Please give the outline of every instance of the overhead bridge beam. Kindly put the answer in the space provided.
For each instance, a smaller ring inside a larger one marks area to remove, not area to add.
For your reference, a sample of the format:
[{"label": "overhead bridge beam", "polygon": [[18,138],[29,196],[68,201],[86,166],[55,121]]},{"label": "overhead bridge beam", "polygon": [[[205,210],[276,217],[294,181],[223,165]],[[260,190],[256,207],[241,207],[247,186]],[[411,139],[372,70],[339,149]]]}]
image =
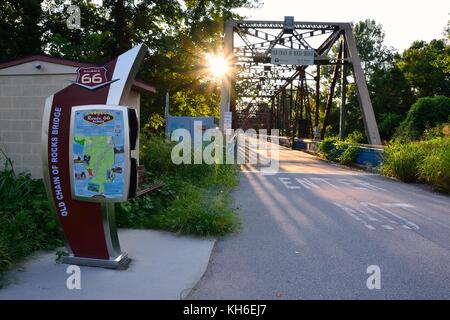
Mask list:
[{"label": "overhead bridge beam", "polygon": [[[333,83],[333,89],[337,82],[346,85],[346,68],[351,67],[357,89],[358,98],[369,143],[374,144],[381,144],[380,138],[364,74],[357,51],[355,40],[352,33],[352,24],[343,22],[295,22],[292,17],[285,17],[285,21],[228,20],[225,24],[224,51],[224,56],[240,68],[232,68],[233,72],[243,71],[243,79],[237,78],[233,75],[223,78],[221,96],[221,113],[220,126],[223,130],[223,120],[225,112],[232,110],[236,113],[242,108],[243,116],[239,117],[239,121],[246,121],[250,109],[255,112],[266,106],[268,98],[271,102],[270,119],[274,118],[279,125],[288,127],[292,128],[292,122],[297,121],[294,115],[298,110],[293,110],[293,96],[296,92],[293,87],[302,88],[303,103],[310,107],[309,98],[307,81],[316,81],[314,122],[317,129],[319,124],[318,120],[320,99],[320,65],[334,65],[336,70]],[[305,75],[311,75],[306,70],[309,66],[301,65],[297,66],[269,65],[271,57],[271,49],[282,47],[293,49],[310,48],[315,50],[314,64],[317,68],[317,75],[308,80]],[[234,85],[239,85],[241,97],[252,97],[252,104],[236,105]],[[342,99],[340,127],[340,137],[343,138],[345,125],[345,98],[343,95]],[[342,54],[336,58],[330,58],[328,54],[338,41],[342,47]],[[305,39],[316,37],[326,37],[319,47],[313,48]],[[234,47],[234,37],[236,33],[241,39],[244,46]],[[332,106],[333,93],[332,89],[327,101],[327,106]],[[310,109],[305,109],[308,114],[308,121],[312,123],[312,114]],[[322,127],[322,132],[326,131],[327,119]],[[268,33],[270,29],[279,31],[272,34]],[[341,77],[337,74],[339,70],[343,72]],[[347,93],[344,87],[343,94]]]}]

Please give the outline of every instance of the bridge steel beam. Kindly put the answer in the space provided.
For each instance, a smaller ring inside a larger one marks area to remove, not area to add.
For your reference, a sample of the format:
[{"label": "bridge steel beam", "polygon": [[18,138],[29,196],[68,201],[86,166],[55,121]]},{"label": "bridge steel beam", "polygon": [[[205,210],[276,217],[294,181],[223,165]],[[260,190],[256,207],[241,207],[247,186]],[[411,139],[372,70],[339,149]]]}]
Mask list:
[{"label": "bridge steel beam", "polygon": [[370,144],[377,145],[381,145],[381,140],[375,117],[364,73],[357,50],[356,42],[353,35],[352,29],[350,24],[347,24],[344,30],[345,39],[348,47],[350,61],[353,67],[353,73],[355,80],[358,94],[357,94],[363,117],[364,125],[366,130],[366,134]]},{"label": "bridge steel beam", "polygon": [[[255,124],[255,117],[263,114],[262,109],[270,110],[270,116],[265,120],[267,127],[283,129],[289,131],[290,124],[284,123],[288,112],[285,108],[286,102],[282,94],[288,87],[298,81],[302,91],[302,103],[304,107],[306,117],[310,122],[310,130],[313,126],[313,112],[314,114],[314,132],[318,131],[319,121],[321,65],[334,65],[336,74],[330,87],[333,94],[336,83],[339,77],[342,88],[340,118],[339,126],[341,139],[345,137],[345,125],[347,69],[351,68],[357,89],[357,94],[369,143],[377,145],[382,143],[380,137],[364,74],[350,23],[318,22],[294,22],[294,30],[290,29],[285,26],[283,21],[265,21],[229,20],[225,22],[224,45],[224,57],[234,66],[230,74],[222,79],[220,113],[220,127],[223,131],[223,121],[225,113],[233,109],[233,126],[240,125],[245,127],[245,123],[237,123],[237,121],[248,121]],[[270,65],[270,59],[271,49],[275,47],[287,47],[294,48],[309,47],[315,48],[316,42],[313,47],[304,39],[311,39],[318,36],[327,37],[315,50],[314,63],[317,67],[316,77],[305,71],[310,66]],[[316,81],[316,86],[312,93],[315,97],[315,111],[311,110],[310,97],[303,97],[308,92],[307,81]],[[341,54],[337,59],[327,56],[338,40],[342,46]],[[234,108],[235,102],[234,85],[239,86],[240,98],[239,102]],[[243,45],[234,46],[234,37],[235,33],[242,39]],[[330,112],[333,96],[332,94],[327,99],[326,114]],[[243,75],[242,80],[232,81],[238,73]],[[326,117],[321,134],[322,138],[325,131],[328,118]],[[290,116],[290,122],[297,121],[296,117]],[[276,33],[269,30],[278,30]],[[251,85],[256,85],[252,90]]]},{"label": "bridge steel beam", "polygon": [[[336,64],[334,68],[334,70],[332,80],[326,106],[325,115],[320,137],[322,140],[324,139],[329,120],[334,94],[336,83],[338,79],[339,74],[340,64]],[[339,59],[341,59],[343,52],[343,45],[342,40],[339,46],[338,60]]]},{"label": "bridge steel beam", "polygon": [[347,65],[346,60],[348,57],[348,52],[347,54],[348,47],[346,42],[344,38],[343,43],[343,58],[341,66],[342,70],[341,87],[341,105],[340,109],[339,128],[339,136],[340,140],[344,140],[345,138],[345,126],[346,106],[347,84]]}]

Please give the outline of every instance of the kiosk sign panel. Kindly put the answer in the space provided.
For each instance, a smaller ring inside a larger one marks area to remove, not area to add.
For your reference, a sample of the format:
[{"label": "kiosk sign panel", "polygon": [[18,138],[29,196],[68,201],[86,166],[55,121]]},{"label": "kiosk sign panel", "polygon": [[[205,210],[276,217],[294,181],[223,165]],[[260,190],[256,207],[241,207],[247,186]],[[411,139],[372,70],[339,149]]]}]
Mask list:
[{"label": "kiosk sign panel", "polygon": [[109,106],[93,105],[91,106],[77,106],[72,108],[71,121],[71,181],[73,198],[84,201],[101,202],[107,201],[112,202],[126,201],[128,196],[129,180],[129,167],[128,108],[119,106]]},{"label": "kiosk sign panel", "polygon": [[137,158],[132,152],[137,146],[139,127],[138,115],[135,109],[123,107],[130,90],[139,66],[148,50],[145,45],[139,44],[103,66],[87,66],[78,68],[78,81],[46,98],[42,128],[42,156],[44,181],[52,210],[57,215],[64,234],[69,255],[62,258],[63,263],[111,268],[126,268],[129,262],[127,254],[121,250],[115,222],[114,203],[135,197],[137,185]]}]

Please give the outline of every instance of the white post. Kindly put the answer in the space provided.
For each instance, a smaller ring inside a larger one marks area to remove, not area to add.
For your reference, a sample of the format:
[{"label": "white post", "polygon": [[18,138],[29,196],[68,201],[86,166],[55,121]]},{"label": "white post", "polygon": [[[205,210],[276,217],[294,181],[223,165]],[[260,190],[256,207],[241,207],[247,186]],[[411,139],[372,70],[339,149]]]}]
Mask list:
[{"label": "white post", "polygon": [[[224,75],[222,79],[221,95],[220,112],[219,126],[221,131],[224,132],[224,120],[225,112],[230,112],[230,104],[231,78],[233,75],[233,70],[231,70],[231,75]],[[233,62],[233,38],[234,32],[233,30],[235,21],[229,20],[224,23],[225,25],[224,45],[223,52],[224,58],[228,61]]]},{"label": "white post", "polygon": [[165,122],[165,136],[167,141],[171,140],[170,139],[169,134],[169,124],[168,126],[170,114],[169,111],[169,92],[166,93],[165,106],[164,112]]}]

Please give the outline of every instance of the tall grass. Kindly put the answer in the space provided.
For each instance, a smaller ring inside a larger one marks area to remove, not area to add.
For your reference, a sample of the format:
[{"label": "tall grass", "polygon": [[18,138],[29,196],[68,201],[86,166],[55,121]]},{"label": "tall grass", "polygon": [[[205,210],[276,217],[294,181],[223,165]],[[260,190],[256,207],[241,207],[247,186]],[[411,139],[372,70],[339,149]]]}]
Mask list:
[{"label": "tall grass", "polygon": [[398,178],[399,179],[406,182],[412,182],[417,180],[419,172],[419,167],[421,159],[423,159],[423,150],[419,143],[405,143],[407,144],[395,143],[397,144],[392,144],[385,148],[382,158],[382,163],[380,167],[381,172],[385,175]]},{"label": "tall grass", "polygon": [[382,174],[394,177],[406,182],[412,182],[419,181],[431,184],[435,190],[450,193],[450,137],[444,138],[435,138],[430,140],[405,143],[392,143],[385,149],[380,169]]},{"label": "tall grass", "polygon": [[230,200],[229,193],[238,181],[237,169],[236,165],[204,164],[188,164],[174,165],[171,159],[171,152],[173,144],[165,142],[162,137],[150,136],[143,139],[141,151],[141,161],[146,167],[151,181],[165,182],[165,186],[158,190],[131,201],[117,205],[117,223],[123,227],[134,227],[159,229],[179,233],[206,236],[220,236],[234,231],[240,226],[236,214],[229,208]]},{"label": "tall grass", "polygon": [[450,194],[450,139],[445,139],[440,147],[431,149],[429,153],[425,156],[419,167],[419,179],[424,182],[431,184],[435,190],[448,193]]},{"label": "tall grass", "polygon": [[16,174],[11,165],[11,161],[7,160],[4,168],[0,172],[0,286],[2,274],[12,266],[31,253],[36,250],[47,249],[52,249],[63,244],[62,237],[59,231],[58,224],[55,215],[51,212],[42,180],[36,180],[31,178],[29,174]]}]

